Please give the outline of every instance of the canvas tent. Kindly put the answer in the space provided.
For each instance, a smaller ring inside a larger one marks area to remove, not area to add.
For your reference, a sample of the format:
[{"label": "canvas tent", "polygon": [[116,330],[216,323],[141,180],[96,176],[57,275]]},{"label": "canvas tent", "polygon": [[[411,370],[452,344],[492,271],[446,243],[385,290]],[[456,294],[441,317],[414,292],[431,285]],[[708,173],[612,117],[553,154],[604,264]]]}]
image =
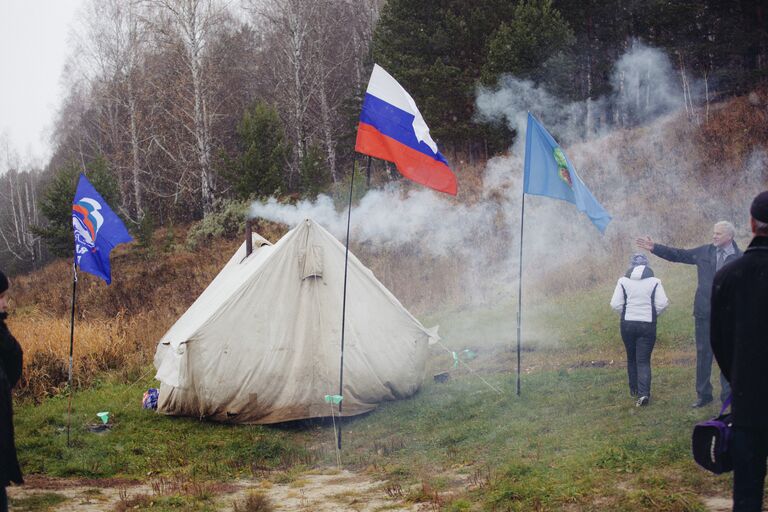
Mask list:
[{"label": "canvas tent", "polygon": [[[323,397],[339,393],[340,349],[345,247],[313,220],[306,219],[273,245],[254,234],[254,251],[246,257],[244,243],[208,287],[160,340],[155,356],[156,378],[161,381],[157,411],[167,414],[196,416],[226,422],[263,424],[331,415],[331,407]],[[344,361],[343,412],[345,416],[371,411],[381,401],[407,397],[418,390],[424,377],[428,343],[436,338],[436,333],[424,328],[351,252],[349,256]]]}]

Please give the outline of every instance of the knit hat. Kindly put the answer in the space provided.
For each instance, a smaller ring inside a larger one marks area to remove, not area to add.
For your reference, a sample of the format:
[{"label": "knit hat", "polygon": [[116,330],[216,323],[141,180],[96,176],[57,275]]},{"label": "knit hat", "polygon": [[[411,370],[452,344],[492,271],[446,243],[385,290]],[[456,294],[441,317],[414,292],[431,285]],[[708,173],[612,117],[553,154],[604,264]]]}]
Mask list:
[{"label": "knit hat", "polygon": [[4,273],[0,270],[0,293],[2,293],[6,291],[9,287],[9,282],[7,278]]},{"label": "knit hat", "polygon": [[753,201],[750,208],[750,214],[755,220],[763,222],[768,223],[768,191],[763,191],[756,196]]},{"label": "knit hat", "polygon": [[648,265],[648,260],[646,256],[644,254],[640,253],[636,253],[631,256],[630,263],[632,267],[644,265]]}]

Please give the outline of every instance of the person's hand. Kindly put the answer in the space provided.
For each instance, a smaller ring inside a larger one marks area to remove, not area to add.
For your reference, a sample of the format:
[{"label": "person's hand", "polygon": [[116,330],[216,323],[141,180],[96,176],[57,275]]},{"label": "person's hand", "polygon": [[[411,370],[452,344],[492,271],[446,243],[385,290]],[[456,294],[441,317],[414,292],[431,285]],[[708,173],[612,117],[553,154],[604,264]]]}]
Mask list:
[{"label": "person's hand", "polygon": [[646,235],[647,236],[636,238],[636,244],[638,248],[652,252],[655,245],[653,241],[650,236]]}]

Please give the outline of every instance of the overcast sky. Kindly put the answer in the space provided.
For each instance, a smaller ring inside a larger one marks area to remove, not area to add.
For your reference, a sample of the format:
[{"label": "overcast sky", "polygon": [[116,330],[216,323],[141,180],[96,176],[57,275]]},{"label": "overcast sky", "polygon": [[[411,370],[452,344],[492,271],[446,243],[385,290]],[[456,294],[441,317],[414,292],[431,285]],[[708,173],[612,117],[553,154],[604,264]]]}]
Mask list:
[{"label": "overcast sky", "polygon": [[68,35],[78,10],[85,0],[0,0],[0,136],[6,135],[24,163],[46,164],[51,152],[49,138],[54,117],[62,98],[62,91],[59,85],[61,72],[68,53]]}]

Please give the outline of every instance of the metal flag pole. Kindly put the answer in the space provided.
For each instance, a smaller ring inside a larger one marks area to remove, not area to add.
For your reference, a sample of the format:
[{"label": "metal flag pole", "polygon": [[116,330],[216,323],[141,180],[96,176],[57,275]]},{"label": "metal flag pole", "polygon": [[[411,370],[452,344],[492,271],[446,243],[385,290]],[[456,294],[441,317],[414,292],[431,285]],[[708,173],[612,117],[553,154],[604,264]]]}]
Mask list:
[{"label": "metal flag pole", "polygon": [[[351,211],[353,196],[355,171],[357,159],[355,157],[350,183],[350,187],[345,249],[344,281],[343,288],[342,317],[341,335],[340,366],[339,394],[342,398],[339,404],[339,427],[337,433],[337,448],[340,450],[342,446],[342,429],[343,389],[344,350],[345,332],[346,300],[348,269],[348,261],[351,217]],[[370,173],[371,158],[369,155],[367,165]]]},{"label": "metal flag pole", "polygon": [[69,355],[68,380],[68,389],[69,391],[67,417],[67,446],[70,447],[71,403],[72,405],[73,368],[73,356],[74,334],[75,310],[76,291],[77,279],[77,269],[76,264],[73,260],[73,284],[72,293],[71,316],[70,342]]},{"label": "metal flag pole", "polygon": [[517,325],[517,365],[516,388],[516,393],[519,397],[521,393],[521,322],[522,300],[522,279],[523,257],[523,243],[524,221],[525,192],[523,188],[521,214],[520,242],[519,261],[519,275],[518,298]]}]

